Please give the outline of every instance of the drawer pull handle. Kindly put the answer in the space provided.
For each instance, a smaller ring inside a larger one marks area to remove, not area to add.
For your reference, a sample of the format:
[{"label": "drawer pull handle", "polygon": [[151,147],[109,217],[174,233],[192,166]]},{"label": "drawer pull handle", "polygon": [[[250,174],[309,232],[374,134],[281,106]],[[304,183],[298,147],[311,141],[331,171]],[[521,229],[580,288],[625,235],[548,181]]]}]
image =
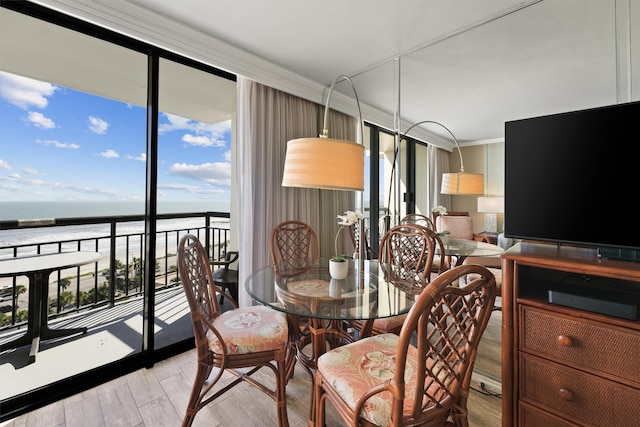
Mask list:
[{"label": "drawer pull handle", "polygon": [[573,346],[573,342],[571,338],[567,336],[563,335],[559,335],[557,338],[557,343],[562,346],[566,347],[570,347]]},{"label": "drawer pull handle", "polygon": [[566,389],[562,388],[559,390],[559,394],[562,399],[566,401],[573,401],[574,399],[574,394],[570,391]]}]

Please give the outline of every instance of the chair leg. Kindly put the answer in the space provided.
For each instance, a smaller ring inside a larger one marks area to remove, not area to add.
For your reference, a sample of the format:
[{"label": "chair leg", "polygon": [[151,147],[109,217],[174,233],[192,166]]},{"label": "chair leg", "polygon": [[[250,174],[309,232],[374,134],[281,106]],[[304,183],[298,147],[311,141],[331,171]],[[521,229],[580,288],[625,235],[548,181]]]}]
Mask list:
[{"label": "chair leg", "polygon": [[324,395],[322,387],[322,380],[320,376],[316,375],[314,387],[314,392],[315,420],[315,427],[324,427],[325,421],[325,412]]},{"label": "chair leg", "polygon": [[276,400],[278,420],[278,427],[287,427],[289,426],[287,410],[286,384],[288,379],[287,376],[287,359],[283,360],[279,360],[277,363],[278,370],[276,380]]},{"label": "chair leg", "polygon": [[189,427],[191,426],[198,411],[203,396],[201,394],[207,380],[212,370],[213,367],[198,363],[191,394],[189,400],[184,418],[182,423],[182,427]]}]

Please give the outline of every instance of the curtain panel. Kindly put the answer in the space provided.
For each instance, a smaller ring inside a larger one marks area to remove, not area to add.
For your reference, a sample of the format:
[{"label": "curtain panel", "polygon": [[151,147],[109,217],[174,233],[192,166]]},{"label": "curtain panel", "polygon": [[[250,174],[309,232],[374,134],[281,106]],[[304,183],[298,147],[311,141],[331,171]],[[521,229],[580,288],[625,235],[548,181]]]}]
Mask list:
[{"label": "curtain panel", "polygon": [[[235,156],[237,190],[236,205],[240,257],[239,268],[239,306],[247,306],[253,303],[243,286],[250,273],[270,264],[270,233],[276,225],[285,220],[298,220],[309,224],[318,236],[321,257],[329,257],[334,253],[334,239],[338,228],[336,216],[347,210],[355,210],[356,193],[351,191],[286,188],[281,186],[287,141],[297,138],[315,136],[321,132],[324,113],[323,106],[265,86],[238,75],[238,111],[237,148]],[[331,138],[354,140],[358,126],[357,119],[331,110],[329,115],[328,126]],[[340,244],[345,252],[354,251],[348,233],[343,233]]]}]

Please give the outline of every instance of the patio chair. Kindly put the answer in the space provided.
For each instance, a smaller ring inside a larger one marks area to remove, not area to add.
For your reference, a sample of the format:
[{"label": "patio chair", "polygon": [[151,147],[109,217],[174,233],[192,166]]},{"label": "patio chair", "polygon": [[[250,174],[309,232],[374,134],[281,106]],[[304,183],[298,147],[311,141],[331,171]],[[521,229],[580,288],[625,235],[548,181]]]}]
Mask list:
[{"label": "patio chair", "polygon": [[[468,426],[467,403],[473,368],[479,342],[487,325],[495,299],[495,278],[486,268],[475,265],[462,265],[447,271],[433,280],[420,295],[412,307],[399,335],[385,334],[365,338],[327,352],[319,358],[315,378],[315,427],[322,427],[325,422],[325,402],[329,401],[346,424],[353,427],[361,425],[392,426],[418,425],[429,426]],[[458,280],[472,273],[479,275],[467,287],[457,287]]]},{"label": "patio chair", "polygon": [[[211,261],[210,263],[212,267],[220,267],[213,271],[212,275],[214,283],[226,291],[228,291],[235,301],[238,302],[238,271],[234,269],[229,268],[231,264],[232,264],[238,260],[239,254],[237,251],[228,251],[222,260],[216,261]],[[224,295],[220,295],[220,304],[223,304],[224,300]]]},{"label": "patio chair", "polygon": [[[250,383],[276,400],[278,427],[288,427],[286,403],[286,359],[288,351],[288,322],[285,314],[265,306],[254,306],[237,308],[237,303],[227,294],[235,309],[222,313],[216,294],[224,293],[213,281],[209,260],[205,250],[196,236],[188,234],[180,239],[178,250],[178,271],[190,308],[197,354],[197,368],[191,393],[182,425],[184,427],[191,426],[198,411],[244,380]],[[275,387],[270,388],[258,382],[252,375],[264,367],[271,369],[275,375]],[[224,372],[233,374],[237,377],[230,382],[221,380]]]}]

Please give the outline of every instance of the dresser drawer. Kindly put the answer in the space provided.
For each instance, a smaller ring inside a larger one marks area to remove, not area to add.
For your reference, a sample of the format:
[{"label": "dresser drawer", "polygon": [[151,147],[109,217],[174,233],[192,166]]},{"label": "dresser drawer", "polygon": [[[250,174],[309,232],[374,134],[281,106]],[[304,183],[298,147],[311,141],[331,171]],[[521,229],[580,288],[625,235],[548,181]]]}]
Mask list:
[{"label": "dresser drawer", "polygon": [[520,350],[532,353],[540,356],[552,358],[561,363],[566,363],[590,370],[595,370],[630,385],[640,388],[640,331],[627,329],[526,306],[520,305]]},{"label": "dresser drawer", "polygon": [[523,402],[530,402],[582,425],[595,426],[608,426],[615,427],[640,425],[640,390],[598,377],[521,352],[519,357],[521,380],[519,390],[520,395]]},{"label": "dresser drawer", "polygon": [[519,405],[519,427],[581,427],[579,424],[575,424],[561,419],[526,403],[520,402]]}]

